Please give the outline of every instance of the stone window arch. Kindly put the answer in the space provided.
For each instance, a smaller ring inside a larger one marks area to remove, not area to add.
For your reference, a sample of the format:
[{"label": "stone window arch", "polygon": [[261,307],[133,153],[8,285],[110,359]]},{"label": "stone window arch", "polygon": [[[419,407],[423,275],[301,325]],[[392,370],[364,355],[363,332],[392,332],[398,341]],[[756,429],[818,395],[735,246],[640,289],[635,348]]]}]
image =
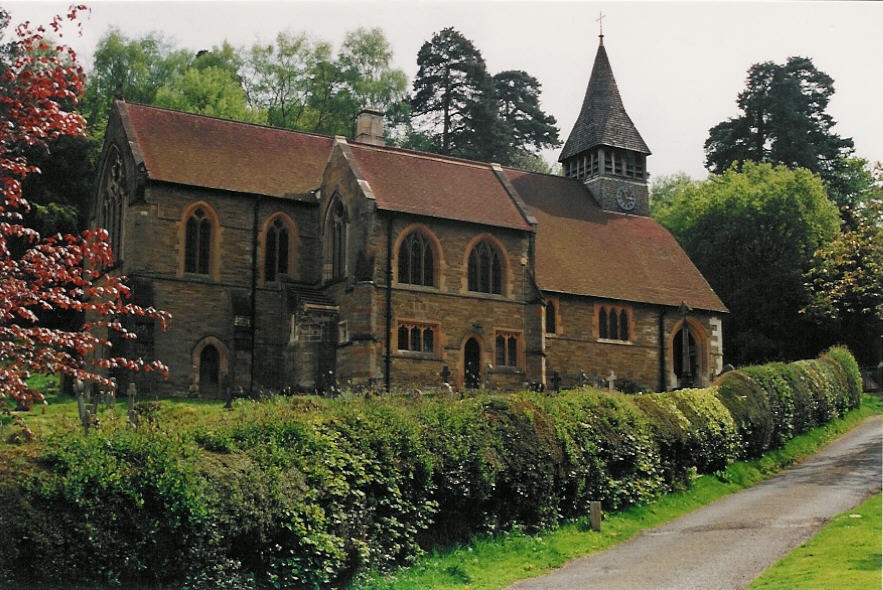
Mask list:
[{"label": "stone window arch", "polygon": [[558,300],[550,298],[546,300],[545,309],[545,332],[548,334],[558,334]]},{"label": "stone window arch", "polygon": [[505,264],[500,247],[489,237],[483,237],[474,244],[469,251],[467,265],[467,287],[468,291],[502,295],[505,276]]},{"label": "stone window arch", "polygon": [[[666,365],[669,369],[668,381],[671,387],[706,386],[710,381],[710,372],[709,337],[708,333],[699,321],[691,317],[686,319],[686,324],[683,319],[676,322],[667,338],[666,353]],[[687,334],[687,364],[690,368],[688,380],[684,380],[684,329],[686,325]]]},{"label": "stone window arch", "polygon": [[622,342],[626,343],[631,341],[633,331],[632,324],[632,312],[630,307],[613,305],[597,305],[595,319],[597,327],[596,335],[598,339]]},{"label": "stone window arch", "polygon": [[108,239],[116,262],[122,260],[123,228],[123,211],[125,203],[125,193],[126,179],[124,163],[121,153],[116,146],[112,146],[105,161],[99,194],[97,225],[105,229],[108,233]]},{"label": "stone window arch", "polygon": [[438,241],[425,227],[413,227],[405,230],[401,235],[396,249],[397,265],[397,282],[404,284],[433,287],[439,287],[440,248]]},{"label": "stone window arch", "polygon": [[345,277],[347,272],[348,215],[345,207],[339,196],[335,194],[328,209],[325,226],[325,279],[340,279]]},{"label": "stone window arch", "polygon": [[181,221],[181,258],[179,264],[180,274],[187,273],[208,276],[216,280],[218,274],[219,262],[218,258],[219,226],[217,215],[213,208],[203,201],[192,204],[185,209]]},{"label": "stone window arch", "polygon": [[261,233],[260,247],[263,259],[263,264],[261,268],[261,281],[270,282],[278,280],[281,275],[294,275],[295,256],[296,227],[290,217],[283,213],[276,213],[268,218]]},{"label": "stone window arch", "polygon": [[505,332],[497,332],[494,340],[495,350],[495,363],[497,367],[505,367],[516,368],[520,366],[521,340],[521,333],[503,331]]}]

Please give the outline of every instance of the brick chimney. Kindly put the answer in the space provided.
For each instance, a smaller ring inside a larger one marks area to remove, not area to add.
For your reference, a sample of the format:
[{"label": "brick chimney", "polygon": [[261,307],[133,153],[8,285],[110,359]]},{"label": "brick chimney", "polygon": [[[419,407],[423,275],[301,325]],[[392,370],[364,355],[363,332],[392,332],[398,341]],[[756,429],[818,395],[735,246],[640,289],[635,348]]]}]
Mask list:
[{"label": "brick chimney", "polygon": [[355,141],[361,143],[372,145],[382,146],[387,145],[383,134],[384,128],[384,114],[380,111],[374,109],[366,108],[361,111],[357,116],[356,123]]}]

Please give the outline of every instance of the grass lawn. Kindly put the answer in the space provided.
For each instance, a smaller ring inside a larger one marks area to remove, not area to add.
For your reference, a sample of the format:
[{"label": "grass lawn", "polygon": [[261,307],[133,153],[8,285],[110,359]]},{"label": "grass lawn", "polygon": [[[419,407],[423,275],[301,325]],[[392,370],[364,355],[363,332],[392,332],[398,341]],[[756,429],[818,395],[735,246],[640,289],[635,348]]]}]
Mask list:
[{"label": "grass lawn", "polygon": [[[786,446],[754,461],[734,463],[721,473],[699,477],[689,490],[664,496],[651,504],[605,515],[601,532],[590,531],[587,519],[568,523],[554,530],[536,535],[526,535],[518,531],[491,538],[477,539],[467,545],[428,554],[413,566],[390,574],[370,576],[351,585],[350,590],[493,590],[504,588],[518,580],[542,575],[572,559],[605,550],[632,537],[642,530],[658,526],[732,493],[760,482],[803,457],[811,455],[870,415],[883,413],[883,400],[866,395],[862,407],[849,413],[843,418],[789,441]],[[879,551],[879,507],[878,503],[876,545]],[[803,584],[770,587],[808,588]],[[879,553],[865,555],[866,560],[876,557],[879,566]],[[823,584],[827,588],[839,587]]]},{"label": "grass lawn", "polygon": [[881,572],[881,511],[883,507],[881,495],[877,494],[856,508],[838,515],[817,535],[799,547],[768,570],[750,585],[750,590],[783,590],[797,588],[808,590],[848,589],[853,590],[877,590],[883,587],[883,576]]}]

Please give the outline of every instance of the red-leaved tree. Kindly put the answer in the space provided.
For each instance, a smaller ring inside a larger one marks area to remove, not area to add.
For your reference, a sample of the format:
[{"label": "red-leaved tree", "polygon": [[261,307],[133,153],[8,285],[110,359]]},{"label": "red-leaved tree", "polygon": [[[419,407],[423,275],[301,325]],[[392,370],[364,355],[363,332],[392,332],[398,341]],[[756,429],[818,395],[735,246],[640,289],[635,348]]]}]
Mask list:
[{"label": "red-leaved tree", "polygon": [[[36,148],[48,149],[49,142],[61,136],[83,134],[86,122],[75,109],[84,85],[83,73],[72,48],[50,42],[46,36],[50,29],[53,36],[61,39],[63,23],[77,24],[77,17],[87,8],[73,5],[65,16],[56,16],[47,27],[33,27],[27,22],[15,28],[13,38],[0,47],[0,191],[0,380],[0,398],[11,397],[22,402],[43,401],[41,394],[28,388],[27,379],[34,373],[66,374],[80,380],[110,386],[109,372],[120,368],[168,373],[163,363],[114,356],[110,341],[115,332],[124,339],[135,339],[135,335],[124,328],[125,319],[136,316],[153,318],[165,331],[171,317],[165,312],[128,303],[130,292],[122,278],[104,270],[113,267],[113,256],[105,229],[88,230],[78,236],[68,235],[43,236],[23,223],[28,204],[22,195],[22,180],[40,171],[25,156]],[[52,320],[64,314],[80,318],[75,329],[62,329]],[[8,13],[0,9],[0,40],[11,22]]]}]

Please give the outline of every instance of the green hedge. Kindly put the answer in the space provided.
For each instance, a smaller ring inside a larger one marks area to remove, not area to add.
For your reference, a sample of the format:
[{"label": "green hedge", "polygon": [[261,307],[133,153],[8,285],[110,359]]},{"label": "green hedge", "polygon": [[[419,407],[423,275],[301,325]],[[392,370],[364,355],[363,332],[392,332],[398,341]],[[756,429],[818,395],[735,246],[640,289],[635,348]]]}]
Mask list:
[{"label": "green hedge", "polygon": [[849,409],[860,406],[862,390],[860,371],[856,361],[845,347],[833,347],[816,359],[799,361],[787,364],[779,363],[748,367],[726,373],[716,382],[717,394],[734,419],[742,445],[741,457],[757,457],[799,434],[842,415]]},{"label": "green hedge", "polygon": [[27,449],[30,459],[6,462],[0,495],[0,586],[72,587],[72,579],[84,587],[148,585],[175,588],[327,588],[343,586],[362,570],[407,564],[426,549],[462,541],[473,535],[549,526],[586,513],[590,501],[601,500],[608,511],[651,500],[662,493],[688,485],[696,473],[712,473],[737,458],[756,455],[861,403],[861,383],[856,362],[847,350],[836,347],[814,360],[749,367],[724,374],[712,388],[633,396],[582,389],[547,395],[536,393],[449,400],[396,397],[338,399],[280,398],[262,402],[238,402],[232,411],[197,421],[172,405],[154,407],[151,420],[132,430],[110,412],[99,427],[86,437],[74,426]]}]

